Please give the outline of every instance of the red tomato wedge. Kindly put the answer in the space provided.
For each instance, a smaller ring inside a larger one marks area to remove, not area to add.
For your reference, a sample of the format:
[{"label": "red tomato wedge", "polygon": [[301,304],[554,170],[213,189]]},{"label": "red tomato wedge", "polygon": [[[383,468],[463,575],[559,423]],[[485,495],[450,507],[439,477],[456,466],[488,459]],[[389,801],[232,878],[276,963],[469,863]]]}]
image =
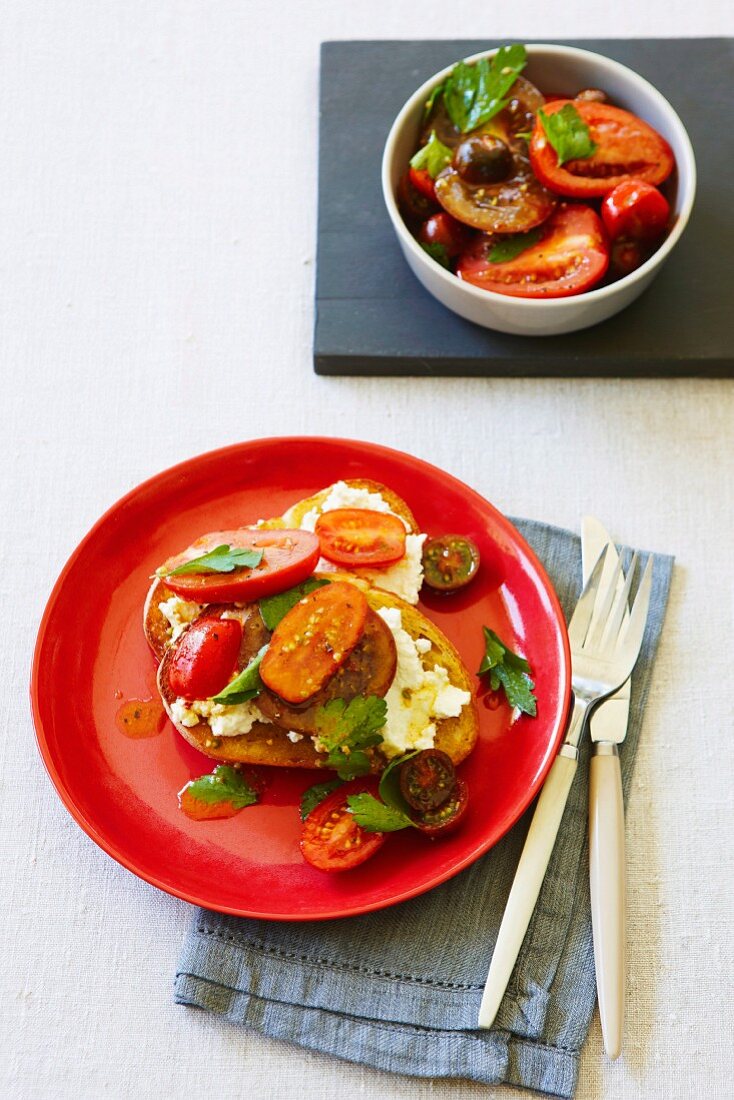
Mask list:
[{"label": "red tomato wedge", "polygon": [[627,237],[642,240],[651,240],[661,235],[665,229],[670,216],[670,207],[665,197],[656,188],[642,180],[632,178],[616,186],[604,199],[601,206],[602,220],[612,240]]},{"label": "red tomato wedge", "polygon": [[313,866],[322,871],[333,872],[345,871],[357,866],[376,853],[382,846],[386,838],[384,833],[369,833],[356,823],[347,803],[347,796],[367,789],[364,784],[353,784],[337,789],[313,809],[303,824],[301,847],[304,858]]},{"label": "red tomato wedge", "polygon": [[435,188],[433,178],[426,169],[417,169],[410,166],[409,173],[409,179],[415,189],[432,202],[436,202]]},{"label": "red tomato wedge", "polygon": [[371,510],[370,509],[338,509],[323,513],[316,523],[315,532],[318,537],[322,555],[333,563],[349,566],[388,566],[404,557],[406,544],[406,529],[402,521],[395,515]]},{"label": "red tomato wedge", "polygon": [[218,615],[202,616],[191,624],[178,641],[170,663],[169,680],[170,688],[176,695],[188,700],[208,698],[215,695],[225,687],[236,668],[243,630],[241,623],[236,619],[221,619]]},{"label": "red tomato wedge", "polygon": [[484,237],[460,258],[456,273],[458,277],[482,289],[505,295],[529,298],[559,298],[578,294],[591,288],[605,275],[609,262],[609,250],[604,229],[598,215],[589,206],[561,204],[542,228],[540,239],[512,260],[492,264],[487,257],[494,244],[493,238]]},{"label": "red tomato wedge", "polygon": [[283,591],[302,582],[312,573],[319,558],[319,544],[315,534],[301,530],[255,530],[241,528],[233,530],[214,532],[201,537],[181,554],[167,562],[163,568],[167,572],[188,561],[202,556],[221,545],[263,550],[263,557],[259,565],[253,568],[236,569],[228,573],[185,574],[177,576],[165,575],[165,585],[181,598],[201,603],[250,602]]},{"label": "red tomato wedge", "polygon": [[276,628],[260,666],[261,679],[269,689],[288,703],[299,704],[314,696],[333,676],[355,648],[363,633],[369,608],[366,598],[358,588],[347,582],[333,582],[306,595],[284,617]]},{"label": "red tomato wedge", "polygon": [[657,186],[671,174],[675,164],[673,152],[666,140],[648,124],[627,111],[604,103],[566,100],[553,100],[544,109],[549,116],[571,102],[588,127],[597,148],[592,156],[558,164],[558,155],[547,138],[539,116],[536,120],[529,148],[531,164],[537,179],[549,189],[561,195],[580,199],[604,196],[624,180],[633,177]]}]

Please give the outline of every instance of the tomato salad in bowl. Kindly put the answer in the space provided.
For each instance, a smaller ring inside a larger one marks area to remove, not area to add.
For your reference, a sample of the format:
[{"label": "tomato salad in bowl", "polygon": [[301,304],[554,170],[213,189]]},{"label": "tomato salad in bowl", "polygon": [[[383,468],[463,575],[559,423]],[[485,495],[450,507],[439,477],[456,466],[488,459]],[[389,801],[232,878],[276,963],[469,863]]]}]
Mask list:
[{"label": "tomato salad in bowl", "polygon": [[546,334],[588,326],[623,308],[648,283],[681,234],[689,213],[695,187],[695,165],[685,130],[669,104],[647,82],[616,62],[572,47],[526,46],[517,44],[461,61],[429,80],[405,105],[388,137],[383,164],[383,191],[403,252],[418,278],[446,305],[470,319],[504,331]]}]

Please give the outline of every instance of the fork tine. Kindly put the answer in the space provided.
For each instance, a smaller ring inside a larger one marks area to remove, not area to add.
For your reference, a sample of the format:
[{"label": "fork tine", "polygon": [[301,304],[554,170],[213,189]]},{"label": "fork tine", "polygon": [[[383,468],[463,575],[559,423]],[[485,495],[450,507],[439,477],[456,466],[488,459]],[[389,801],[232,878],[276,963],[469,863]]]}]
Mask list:
[{"label": "fork tine", "polygon": [[583,644],[585,649],[594,648],[598,646],[613,605],[616,596],[622,569],[621,559],[618,557],[608,584],[604,589],[603,593],[597,601],[601,606],[595,605],[590,627],[586,638]]},{"label": "fork tine", "polygon": [[631,672],[640,650],[647,620],[651,595],[653,570],[653,555],[650,555],[638,589],[627,626],[622,635],[615,657],[629,666]]},{"label": "fork tine", "polygon": [[611,544],[608,543],[600,555],[589,577],[576,606],[568,627],[569,640],[572,648],[580,648],[583,644],[591,620],[604,566]]},{"label": "fork tine", "polygon": [[631,561],[623,589],[616,594],[615,601],[603,632],[600,645],[602,651],[614,648],[617,642],[622,621],[629,604],[629,595],[638,560],[638,555],[635,551]]}]

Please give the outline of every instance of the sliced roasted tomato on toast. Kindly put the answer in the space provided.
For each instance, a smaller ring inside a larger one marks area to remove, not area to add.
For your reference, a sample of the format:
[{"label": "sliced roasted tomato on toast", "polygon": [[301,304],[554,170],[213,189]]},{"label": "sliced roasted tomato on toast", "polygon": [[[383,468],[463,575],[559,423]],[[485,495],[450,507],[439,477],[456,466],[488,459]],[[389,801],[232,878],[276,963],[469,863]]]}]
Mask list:
[{"label": "sliced roasted tomato on toast", "polygon": [[[310,532],[302,530],[262,530],[241,528],[233,530],[214,532],[202,537],[181,554],[169,560],[159,572],[167,587],[174,593],[184,599],[201,603],[249,602],[283,591],[304,581],[313,571],[320,556],[318,538]],[[262,559],[253,567],[232,568],[228,571],[212,571],[192,572],[176,575],[172,571],[221,547],[262,552]]]},{"label": "sliced roasted tomato on toast", "polygon": [[631,113],[605,103],[564,99],[548,103],[544,113],[550,116],[571,102],[587,127],[597,150],[590,156],[558,164],[558,155],[546,136],[540,117],[536,120],[529,148],[532,167],[537,178],[545,187],[560,195],[580,199],[604,196],[626,179],[633,177],[657,186],[671,174],[675,163],[673,153],[667,141],[648,124]]},{"label": "sliced roasted tomato on toast", "polygon": [[291,704],[302,704],[316,694],[344,663],[355,648],[363,634],[369,609],[365,596],[357,587],[347,582],[333,582],[306,595],[284,617],[276,627],[260,667],[260,675],[264,684],[280,698]]},{"label": "sliced roasted tomato on toast", "polygon": [[349,870],[357,866],[376,853],[382,846],[386,838],[385,834],[368,832],[357,824],[347,802],[348,796],[370,789],[362,782],[341,786],[322,801],[308,814],[302,828],[301,848],[304,858],[313,866],[322,871],[335,872]]},{"label": "sliced roasted tomato on toast", "polygon": [[401,519],[389,513],[357,508],[333,509],[322,514],[316,523],[315,532],[319,540],[322,555],[333,563],[349,566],[388,566],[405,556],[406,529]]},{"label": "sliced roasted tomato on toast", "polygon": [[460,258],[456,273],[459,278],[485,290],[510,296],[529,298],[559,298],[578,294],[591,288],[604,276],[609,264],[609,249],[605,232],[599,216],[589,206],[561,204],[541,229],[539,238],[512,260],[494,263],[488,259],[496,241],[489,237],[481,238]]}]

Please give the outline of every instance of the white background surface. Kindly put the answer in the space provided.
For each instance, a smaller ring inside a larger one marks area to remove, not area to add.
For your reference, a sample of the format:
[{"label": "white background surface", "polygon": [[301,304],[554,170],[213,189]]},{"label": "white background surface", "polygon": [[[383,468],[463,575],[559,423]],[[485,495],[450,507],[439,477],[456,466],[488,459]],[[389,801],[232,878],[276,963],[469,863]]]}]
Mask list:
[{"label": "white background surface", "polygon": [[0,976],[0,1094],[22,1098],[170,1097],[203,1091],[218,1097],[521,1097],[510,1090],[392,1077],[267,1040],[172,1003],[172,977],[190,915],[187,905],[144,885],[94,847],[61,806],[36,755],[27,703],[27,677],[34,634],[47,594],[63,562],[98,515],[130,487],[165,466],[212,447],[258,435],[331,432],[395,445],[436,462],[471,483],[504,510],[575,527],[585,510],[597,513],[620,540],[675,553],[679,562],[635,776],[628,819],[630,956],[629,1026],[625,1056],[613,1066],[603,1056],[597,1020],[583,1054],[578,1095],[585,1100],[729,1095],[732,1077],[731,967],[732,643],[731,547],[734,530],[734,390],[730,381],[332,380],[315,378],[310,361],[315,228],[318,42],[328,38],[390,37],[501,38],[732,34],[732,8],[722,0],[618,0],[612,7],[571,0],[564,4],[480,5],[474,0],[424,0],[420,3],[268,2],[6,0],[0,15],[0,354],[3,410],[0,591],[4,605],[0,755],[3,909]]}]

